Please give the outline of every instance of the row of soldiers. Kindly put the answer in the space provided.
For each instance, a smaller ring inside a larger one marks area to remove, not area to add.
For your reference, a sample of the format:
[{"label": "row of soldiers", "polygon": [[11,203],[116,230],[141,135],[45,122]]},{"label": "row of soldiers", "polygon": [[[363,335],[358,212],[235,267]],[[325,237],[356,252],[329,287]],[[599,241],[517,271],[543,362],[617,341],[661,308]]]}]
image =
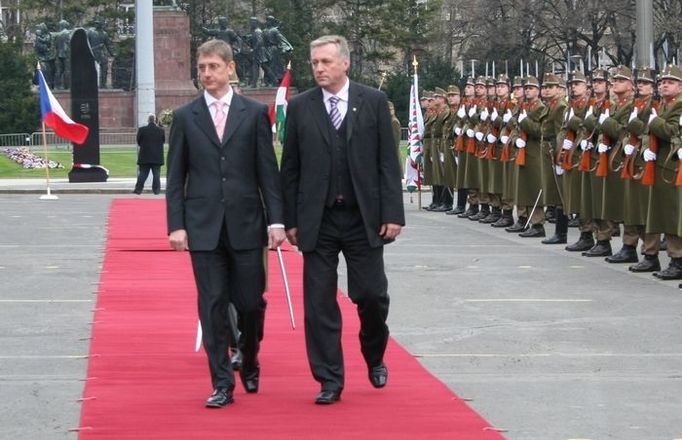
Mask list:
[{"label": "row of soldiers", "polygon": [[[421,102],[425,117],[423,182],[433,188],[433,202],[425,209],[491,225],[525,237],[545,237],[545,208],[554,208],[555,234],[543,240],[543,244],[566,244],[569,216],[580,229],[580,239],[565,248],[588,257],[605,257],[609,263],[636,263],[628,268],[634,272],[651,272],[660,279],[682,279],[682,171],[678,165],[682,155],[682,68],[670,64],[656,77],[650,68],[640,68],[634,73],[627,66],[618,66],[610,72],[597,68],[589,78],[579,71],[573,72],[566,83],[553,73],[546,73],[541,85],[536,77],[515,77],[510,84],[508,76],[468,78],[461,94],[457,85],[424,93]],[[666,238],[671,264],[662,271],[658,257],[663,233]],[[623,248],[613,255],[610,241],[623,223]],[[644,259],[640,262],[636,249],[641,239]],[[513,219],[514,207],[519,218]]]}]

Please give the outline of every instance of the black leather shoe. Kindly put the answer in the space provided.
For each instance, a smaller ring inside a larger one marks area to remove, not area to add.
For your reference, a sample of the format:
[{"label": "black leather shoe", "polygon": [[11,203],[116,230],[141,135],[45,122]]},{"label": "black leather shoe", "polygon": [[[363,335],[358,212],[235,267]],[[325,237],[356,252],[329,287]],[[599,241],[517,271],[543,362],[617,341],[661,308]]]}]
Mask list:
[{"label": "black leather shoe", "polygon": [[429,205],[421,208],[428,211],[432,211],[438,205],[434,203],[432,203]]},{"label": "black leather shoe", "polygon": [[231,364],[234,371],[238,371],[241,370],[243,361],[243,356],[241,351],[237,348],[232,350],[232,353],[230,359]]},{"label": "black leather shoe", "polygon": [[451,210],[446,212],[446,215],[459,215],[465,212],[465,207],[461,206],[457,206]]},{"label": "black leather shoe", "polygon": [[609,263],[636,263],[639,261],[638,259],[636,250],[634,246],[624,245],[617,253],[611,256],[605,258],[605,261]]},{"label": "black leather shoe", "polygon": [[514,224],[514,220],[512,216],[508,215],[502,215],[499,220],[491,224],[491,227],[498,228],[506,228],[511,226]]},{"label": "black leather shoe", "polygon": [[546,233],[545,232],[544,226],[540,224],[536,224],[538,225],[533,225],[527,230],[526,231],[519,234],[519,237],[528,238],[536,238],[545,237]]},{"label": "black leather shoe", "polygon": [[388,370],[383,362],[378,365],[373,367],[370,367],[368,371],[369,379],[372,385],[376,388],[381,388],[386,385],[388,374]]},{"label": "black leather shoe", "polygon": [[207,400],[205,406],[208,408],[220,408],[225,406],[234,402],[232,391],[227,388],[216,388],[209,398]]},{"label": "black leather shoe", "polygon": [[315,400],[315,404],[322,405],[327,405],[332,404],[340,400],[341,390],[322,390],[317,396]]},{"label": "black leather shoe", "polygon": [[134,190],[133,189],[132,193],[137,195],[141,195],[142,191]]},{"label": "black leather shoe", "polygon": [[578,241],[572,244],[565,247],[565,250],[572,252],[582,251],[586,251],[592,248],[595,243],[591,233],[582,233]]},{"label": "black leather shoe", "polygon": [[525,231],[526,229],[525,225],[527,221],[527,219],[522,217],[519,217],[516,223],[510,227],[506,228],[505,229],[506,232],[512,233],[516,233]]},{"label": "black leather shoe", "polygon": [[444,212],[449,211],[452,207],[453,206],[442,204],[433,209],[432,212]]},{"label": "black leather shoe", "polygon": [[249,393],[257,393],[259,386],[259,369],[247,372],[243,367],[239,372],[240,378],[246,392]]},{"label": "black leather shoe", "polygon": [[489,215],[479,221],[480,223],[485,224],[492,224],[499,220],[501,217],[501,213],[499,212],[492,211]]},{"label": "black leather shoe", "polygon": [[682,279],[682,265],[681,258],[673,258],[670,263],[668,267],[662,271],[653,273],[654,276],[662,280],[673,280]]},{"label": "black leather shoe", "polygon": [[591,249],[587,251],[582,253],[582,256],[591,257],[604,257],[612,255],[612,251],[611,246],[609,241],[604,240],[602,241],[598,241]]},{"label": "black leather shoe", "polygon": [[541,241],[542,244],[563,244],[567,243],[567,235],[565,234],[555,234],[551,237]]},{"label": "black leather shoe", "polygon": [[657,255],[645,255],[644,259],[637,264],[633,265],[628,268],[630,271],[638,273],[643,272],[651,272],[660,271],[661,267],[660,262]]}]

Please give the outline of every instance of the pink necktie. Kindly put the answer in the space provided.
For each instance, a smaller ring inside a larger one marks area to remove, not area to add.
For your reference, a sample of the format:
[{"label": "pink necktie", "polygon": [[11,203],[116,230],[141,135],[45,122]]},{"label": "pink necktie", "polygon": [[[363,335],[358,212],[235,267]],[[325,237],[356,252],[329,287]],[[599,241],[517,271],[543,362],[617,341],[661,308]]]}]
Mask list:
[{"label": "pink necktie", "polygon": [[223,103],[219,101],[214,101],[212,104],[214,108],[214,115],[213,120],[216,131],[218,138],[222,141],[225,125],[226,115],[223,107]]}]

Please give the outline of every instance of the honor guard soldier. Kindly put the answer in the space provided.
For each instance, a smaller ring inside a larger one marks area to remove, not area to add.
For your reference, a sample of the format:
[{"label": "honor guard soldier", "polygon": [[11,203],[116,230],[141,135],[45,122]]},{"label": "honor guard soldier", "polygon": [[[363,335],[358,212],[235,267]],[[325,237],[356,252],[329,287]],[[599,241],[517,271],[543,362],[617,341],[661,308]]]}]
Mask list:
[{"label": "honor guard soldier", "polygon": [[681,157],[682,141],[680,134],[682,123],[682,68],[676,65],[668,65],[662,73],[659,88],[661,99],[659,110],[652,110],[648,123],[649,132],[652,136],[648,147],[643,154],[646,164],[642,183],[647,185],[647,167],[653,171],[653,185],[649,186],[646,232],[655,234],[666,233],[667,252],[671,259],[669,266],[664,271],[654,272],[654,276],[663,280],[682,279],[682,224],[681,220],[682,216],[680,195],[681,187],[676,184],[674,177]]},{"label": "honor guard soldier", "polygon": [[[474,84],[474,99],[467,112],[468,120],[465,131],[466,139],[465,144],[466,156],[463,185],[469,192],[469,208],[457,217],[462,218],[468,218],[476,221],[488,215],[489,211],[488,205],[482,205],[487,202],[480,192],[480,183],[478,170],[477,145],[479,141],[476,136],[478,132],[482,140],[482,134],[479,130],[480,114],[485,107],[487,99],[486,82],[484,76],[478,76]],[[481,211],[485,212],[481,217]]]},{"label": "honor guard soldier", "polygon": [[[457,113],[460,106],[460,89],[455,85],[449,85],[447,92],[447,102],[449,109],[449,116],[444,123],[443,132],[443,143],[445,160],[444,165],[445,172],[444,181],[445,189],[450,199],[450,209],[446,211],[446,214],[454,211],[453,192],[457,184],[457,168],[455,146],[456,139],[455,126],[460,123]],[[465,204],[465,199],[461,200],[457,199],[457,204]]]},{"label": "honor guard soldier", "polygon": [[[465,210],[468,197],[469,197],[469,189],[465,184],[466,164],[468,159],[466,151],[468,120],[468,112],[475,104],[475,98],[474,81],[472,77],[467,77],[464,89],[464,96],[457,112],[458,121],[454,128],[456,137],[455,144],[455,152],[457,160],[457,166],[456,187],[458,192],[457,201],[457,206],[451,211],[445,213],[449,215],[464,215],[467,211]],[[477,204],[475,209],[478,210]]]},{"label": "honor guard soldier", "polygon": [[445,90],[439,87],[436,87],[433,94],[433,109],[435,117],[431,127],[431,161],[432,189],[435,199],[438,200],[438,205],[429,210],[436,212],[445,212],[452,209],[452,196],[449,190],[445,185],[445,154],[444,127],[448,118],[450,117],[450,110],[447,104],[447,98]]}]

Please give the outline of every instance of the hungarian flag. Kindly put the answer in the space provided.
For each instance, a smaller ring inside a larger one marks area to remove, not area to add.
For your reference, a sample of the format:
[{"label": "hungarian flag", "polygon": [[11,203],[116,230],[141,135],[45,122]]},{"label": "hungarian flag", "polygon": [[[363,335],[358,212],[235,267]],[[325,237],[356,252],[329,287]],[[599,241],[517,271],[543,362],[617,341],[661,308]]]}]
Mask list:
[{"label": "hungarian flag", "polygon": [[409,122],[408,126],[409,134],[408,152],[405,164],[405,177],[406,187],[409,192],[413,192],[419,189],[422,181],[421,174],[421,166],[423,162],[423,144],[424,122],[418,95],[418,77],[415,72],[410,92],[409,111]]},{"label": "hungarian flag", "polygon": [[80,144],[84,143],[90,130],[87,126],[74,122],[65,112],[50,90],[46,82],[41,70],[37,70],[36,76],[39,87],[40,102],[41,120],[48,126],[53,129],[57,136],[71,141],[76,144]]},{"label": "hungarian flag", "polygon": [[277,138],[281,144],[284,140],[286,112],[287,104],[289,96],[289,91],[291,78],[290,71],[290,67],[288,66],[283,78],[277,91],[276,97],[274,105],[270,107],[270,119],[272,126],[272,131],[277,134]]}]

